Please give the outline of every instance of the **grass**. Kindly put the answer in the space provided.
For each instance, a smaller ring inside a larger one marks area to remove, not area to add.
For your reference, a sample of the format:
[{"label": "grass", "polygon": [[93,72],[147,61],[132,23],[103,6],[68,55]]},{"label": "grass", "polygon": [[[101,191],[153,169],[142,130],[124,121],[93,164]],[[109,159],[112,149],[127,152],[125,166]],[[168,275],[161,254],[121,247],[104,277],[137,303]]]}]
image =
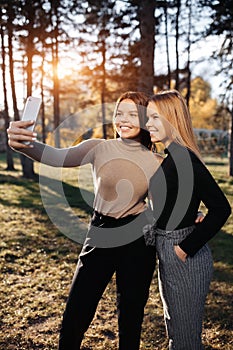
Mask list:
[{"label": "grass", "polygon": [[[38,182],[22,179],[19,163],[16,157],[17,172],[5,172],[4,167],[4,155],[0,157],[0,220],[1,224],[0,259],[1,282],[0,287],[1,300],[2,304],[0,322],[1,326],[0,335],[0,348],[6,350],[53,350],[57,349],[59,329],[62,316],[72,277],[74,272],[81,246],[68,238],[51,222],[42,204]],[[231,216],[220,233],[213,238],[210,244],[214,256],[215,266],[214,276],[206,305],[203,338],[206,350],[214,349],[229,350],[233,349],[232,332],[232,321],[233,307],[232,303],[233,281],[233,220]],[[113,277],[101,300],[95,317],[85,337],[83,344],[83,349],[103,350],[116,349],[118,344],[117,327],[115,278]],[[151,287],[150,296],[145,311],[142,335],[141,349],[146,350],[166,349],[167,343],[164,327],[162,307],[158,292],[156,270]],[[90,206],[81,200],[81,194],[77,187],[77,170],[71,168],[68,173],[64,172],[63,177],[65,181],[63,188],[74,214],[80,216],[85,223],[89,220],[90,212]],[[207,165],[233,206],[233,194],[232,189],[233,179],[227,176],[227,161],[220,159],[207,159]],[[92,195],[92,187],[90,174],[88,169],[84,169],[82,174],[78,178],[82,193],[91,201]],[[55,186],[51,193],[59,196],[55,191]],[[49,198],[49,190],[45,193]]]}]

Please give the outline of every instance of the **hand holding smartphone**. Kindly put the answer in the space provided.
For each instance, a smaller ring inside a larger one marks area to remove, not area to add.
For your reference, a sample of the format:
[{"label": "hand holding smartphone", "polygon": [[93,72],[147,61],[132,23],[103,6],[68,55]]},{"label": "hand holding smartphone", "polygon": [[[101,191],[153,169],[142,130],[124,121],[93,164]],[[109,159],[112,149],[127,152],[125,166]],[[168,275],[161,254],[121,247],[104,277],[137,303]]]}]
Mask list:
[{"label": "hand holding smartphone", "polygon": [[[39,111],[41,104],[41,98],[29,96],[26,101],[25,106],[23,112],[22,118],[20,118],[24,121],[28,121],[31,120],[36,121]],[[32,126],[28,127],[28,130],[33,131],[35,123]]]},{"label": "hand holding smartphone", "polygon": [[[29,96],[26,101],[22,116],[21,120],[25,121],[29,121],[33,120],[35,122],[36,120],[40,109],[41,103],[41,98],[30,96]],[[35,123],[34,124],[28,127],[27,130],[33,131],[35,126]],[[24,142],[26,145],[30,144],[30,142]]]}]

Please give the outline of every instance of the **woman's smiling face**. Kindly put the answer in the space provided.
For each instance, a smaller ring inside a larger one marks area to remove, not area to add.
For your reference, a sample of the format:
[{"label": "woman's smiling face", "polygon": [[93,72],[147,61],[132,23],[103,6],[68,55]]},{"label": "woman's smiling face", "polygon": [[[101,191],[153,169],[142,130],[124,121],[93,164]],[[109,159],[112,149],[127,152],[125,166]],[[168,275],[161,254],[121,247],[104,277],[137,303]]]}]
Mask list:
[{"label": "woman's smiling face", "polygon": [[153,102],[149,102],[147,109],[147,113],[148,121],[146,124],[146,126],[150,134],[151,140],[153,142],[161,142],[165,144],[166,145],[169,141],[170,143],[169,139],[170,131],[169,122],[166,121],[165,118],[162,118],[155,103]]},{"label": "woman's smiling face", "polygon": [[130,99],[126,99],[120,102],[116,112],[114,120],[115,126],[117,132],[121,138],[132,139],[138,139],[140,132],[140,126],[137,107],[135,103]]}]

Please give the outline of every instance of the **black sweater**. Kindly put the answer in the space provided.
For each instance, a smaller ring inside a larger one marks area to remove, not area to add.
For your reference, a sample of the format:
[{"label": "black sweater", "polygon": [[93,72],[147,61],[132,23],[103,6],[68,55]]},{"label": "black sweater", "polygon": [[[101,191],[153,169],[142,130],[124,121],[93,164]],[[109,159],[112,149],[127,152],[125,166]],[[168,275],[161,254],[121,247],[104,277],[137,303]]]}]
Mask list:
[{"label": "black sweater", "polygon": [[219,231],[224,224],[231,213],[231,209],[230,204],[206,167],[193,152],[173,142],[169,146],[166,150],[167,156],[163,161],[160,167],[150,180],[150,192],[152,197],[154,217],[157,221],[158,228],[170,231],[194,225],[201,200],[209,211],[202,222],[195,225],[195,228],[190,235],[183,240],[179,245],[188,255],[192,256],[208,241]]}]

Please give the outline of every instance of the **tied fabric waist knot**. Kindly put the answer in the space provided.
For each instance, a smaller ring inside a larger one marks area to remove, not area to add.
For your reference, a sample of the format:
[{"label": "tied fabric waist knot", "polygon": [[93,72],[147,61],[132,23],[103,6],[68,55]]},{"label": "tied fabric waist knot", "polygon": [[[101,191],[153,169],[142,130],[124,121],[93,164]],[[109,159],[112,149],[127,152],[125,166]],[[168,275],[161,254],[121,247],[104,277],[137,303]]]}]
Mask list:
[{"label": "tied fabric waist knot", "polygon": [[145,225],[143,228],[143,232],[146,245],[155,246],[156,244],[156,237],[162,237],[165,239],[172,239],[177,241],[177,244],[183,239],[187,237],[194,229],[195,225],[190,226],[182,229],[172,230],[166,230],[158,228],[157,225],[156,221],[154,220],[152,224]]},{"label": "tied fabric waist knot", "polygon": [[148,224],[143,227],[143,233],[145,241],[145,244],[148,246],[155,246],[156,244],[156,230],[157,224],[155,220],[154,218],[152,224]]},{"label": "tied fabric waist knot", "polygon": [[155,236],[162,236],[167,239],[181,239],[181,240],[185,238],[194,230],[195,226],[196,225],[192,225],[184,228],[172,230],[167,230],[161,229],[157,227],[154,228],[154,232]]}]

